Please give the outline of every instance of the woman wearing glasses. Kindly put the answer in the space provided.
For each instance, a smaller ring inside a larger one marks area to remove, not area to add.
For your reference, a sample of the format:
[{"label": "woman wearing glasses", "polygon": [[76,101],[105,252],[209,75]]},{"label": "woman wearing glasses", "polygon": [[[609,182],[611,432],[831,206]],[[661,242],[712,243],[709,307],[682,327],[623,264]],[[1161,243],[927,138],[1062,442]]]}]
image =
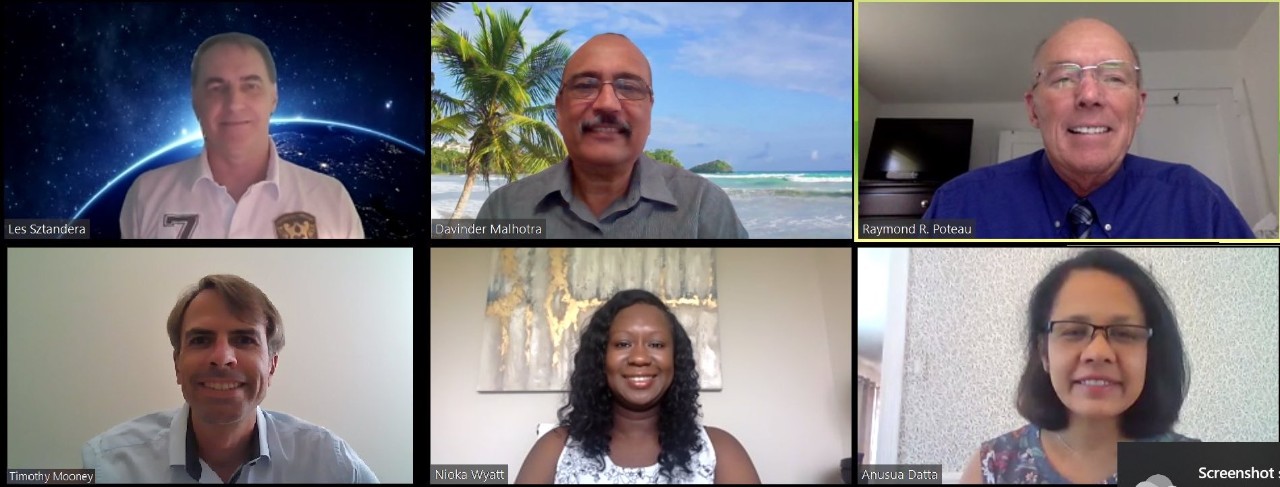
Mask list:
[{"label": "woman wearing glasses", "polygon": [[967,464],[961,480],[967,483],[1116,483],[1118,442],[1126,441],[1198,441],[1173,432],[1188,385],[1182,342],[1173,313],[1159,285],[1141,266],[1118,252],[1103,249],[1088,251],[1055,266],[1034,289],[1028,311],[1026,364],[1018,389],[1017,409],[1031,424],[983,443]]}]

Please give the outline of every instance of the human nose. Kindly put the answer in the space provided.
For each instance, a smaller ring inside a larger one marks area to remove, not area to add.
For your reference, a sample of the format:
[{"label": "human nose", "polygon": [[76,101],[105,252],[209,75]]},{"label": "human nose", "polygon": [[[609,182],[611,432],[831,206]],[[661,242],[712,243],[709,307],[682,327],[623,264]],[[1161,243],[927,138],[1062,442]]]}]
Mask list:
[{"label": "human nose", "polygon": [[1102,88],[1097,78],[1097,68],[1092,69],[1087,69],[1080,72],[1080,79],[1078,83],[1077,104],[1081,107],[1087,107],[1091,105],[1099,105],[1102,99]]},{"label": "human nose", "polygon": [[[605,83],[601,85],[600,90],[592,104],[592,109],[597,110],[611,112],[619,111],[621,106],[617,92],[612,83]],[[610,91],[606,94],[606,87]]]},{"label": "human nose", "polygon": [[1096,327],[1092,329],[1092,334],[1081,357],[1081,359],[1087,362],[1092,361],[1114,361],[1115,354],[1112,348],[1105,328]]},{"label": "human nose", "polygon": [[628,352],[627,360],[629,364],[642,366],[651,363],[652,359],[648,347],[642,346],[635,346]]},{"label": "human nose", "polygon": [[225,366],[229,367],[234,365],[236,362],[235,350],[226,339],[219,339],[211,346],[209,359],[212,366],[216,367],[221,366]]},{"label": "human nose", "polygon": [[243,105],[247,95],[237,88],[229,88],[226,100],[229,107],[238,108]]}]

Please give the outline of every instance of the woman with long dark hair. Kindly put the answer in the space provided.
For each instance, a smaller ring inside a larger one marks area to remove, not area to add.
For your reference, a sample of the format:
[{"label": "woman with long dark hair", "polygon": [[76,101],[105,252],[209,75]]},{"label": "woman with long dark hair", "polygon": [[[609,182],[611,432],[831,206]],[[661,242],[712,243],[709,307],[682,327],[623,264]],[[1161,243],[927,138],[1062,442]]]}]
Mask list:
[{"label": "woman with long dark hair", "polygon": [[1116,483],[1118,443],[1129,441],[1198,441],[1173,432],[1190,380],[1176,318],[1159,284],[1138,264],[1119,252],[1107,249],[1089,250],[1056,265],[1033,290],[1028,309],[1025,365],[1018,389],[1017,409],[1030,424],[983,443],[965,468],[961,483]]},{"label": "woman with long dark hair", "polygon": [[594,313],[584,331],[574,360],[567,405],[559,409],[559,427],[544,435],[534,444],[515,481],[519,483],[760,483],[757,473],[743,446],[728,432],[699,424],[699,383],[692,344],[682,325],[658,297],[644,290],[626,290],[616,294]]}]

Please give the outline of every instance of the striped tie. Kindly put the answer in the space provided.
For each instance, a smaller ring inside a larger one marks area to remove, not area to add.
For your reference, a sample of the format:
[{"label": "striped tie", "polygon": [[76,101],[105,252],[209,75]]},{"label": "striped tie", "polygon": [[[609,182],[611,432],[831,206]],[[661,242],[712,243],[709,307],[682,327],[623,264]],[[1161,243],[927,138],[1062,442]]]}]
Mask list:
[{"label": "striped tie", "polygon": [[1071,208],[1068,215],[1073,238],[1089,238],[1091,226],[1094,220],[1095,213],[1094,209],[1087,199],[1079,199]]}]

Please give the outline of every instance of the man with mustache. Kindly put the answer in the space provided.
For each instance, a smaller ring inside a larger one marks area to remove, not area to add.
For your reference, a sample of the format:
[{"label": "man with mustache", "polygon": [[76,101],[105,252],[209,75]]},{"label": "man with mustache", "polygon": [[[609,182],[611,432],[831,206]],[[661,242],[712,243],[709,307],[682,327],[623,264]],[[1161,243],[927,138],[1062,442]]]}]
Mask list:
[{"label": "man with mustache", "polygon": [[364,238],[362,223],[347,189],[335,178],[300,166],[282,158],[268,130],[270,115],[278,108],[277,69],[269,49],[259,38],[247,34],[232,32],[209,37],[197,48],[192,64],[192,104],[204,138],[204,149],[197,157],[148,171],[138,177],[128,191],[120,216],[121,238]]},{"label": "man with mustache", "polygon": [[278,354],[286,341],[280,314],[261,289],[239,277],[230,275],[207,275],[179,299],[168,318],[167,328],[173,352],[176,377],[186,403],[180,409],[151,414],[123,423],[88,441],[82,448],[84,468],[96,470],[99,483],[377,483],[376,476],[347,443],[327,429],[286,414],[259,408],[278,364]]},{"label": "man with mustache", "polygon": [[971,171],[943,185],[934,196],[924,219],[974,219],[976,238],[1255,238],[1252,231],[1235,205],[1220,187],[1190,166],[1148,159],[1127,153],[1144,114],[1146,98],[1136,49],[1113,27],[1097,19],[1080,19],[1066,24],[1038,47],[1033,60],[1033,84],[1024,97],[1030,122],[1042,133],[1045,149],[1011,161]]},{"label": "man with mustache", "polygon": [[621,34],[601,34],[588,41],[567,61],[556,103],[557,122],[569,155],[565,161],[494,191],[482,206],[476,220],[505,219],[545,219],[549,238],[749,238],[725,192],[702,176],[656,161],[642,154],[649,132],[654,97],[651,68],[643,53]]}]

